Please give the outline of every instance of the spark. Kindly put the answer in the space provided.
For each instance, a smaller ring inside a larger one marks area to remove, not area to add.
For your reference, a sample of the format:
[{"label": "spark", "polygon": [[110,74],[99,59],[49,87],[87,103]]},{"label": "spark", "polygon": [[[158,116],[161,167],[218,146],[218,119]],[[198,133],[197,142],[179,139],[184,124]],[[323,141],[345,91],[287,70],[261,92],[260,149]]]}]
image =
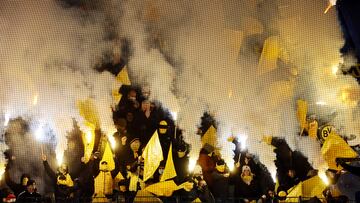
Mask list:
[{"label": "spark", "polygon": [[234,162],[233,161],[229,161],[231,162],[227,163],[227,165],[230,171],[233,171],[234,169]]},{"label": "spark", "polygon": [[43,137],[44,133],[42,125],[38,125],[40,126],[36,129],[35,134],[36,139],[40,141],[43,140],[44,136]]},{"label": "spark", "polygon": [[2,177],[5,172],[5,165],[6,164],[2,163],[0,165],[0,180],[2,180]]},{"label": "spark", "polygon": [[327,103],[323,101],[319,101],[315,103],[317,104],[316,105],[324,106],[328,104]]},{"label": "spark", "polygon": [[177,119],[178,113],[176,111],[172,111],[171,113],[172,117],[174,120],[175,122]]},{"label": "spark", "polygon": [[61,165],[63,162],[63,158],[64,154],[62,153],[57,153],[56,156],[58,166],[62,166]]},{"label": "spark", "polygon": [[335,65],[331,67],[332,73],[333,75],[337,75],[337,73],[339,69],[338,65]]},{"label": "spark", "polygon": [[38,96],[40,95],[36,94],[33,99],[32,103],[34,106],[37,105],[38,101]]},{"label": "spark", "polygon": [[326,174],[324,170],[320,170],[318,174],[318,175],[323,182],[324,184],[328,186],[330,182],[329,181],[328,176],[327,178]]},{"label": "spark", "polygon": [[188,168],[189,172],[193,172],[196,164],[196,160],[194,158],[190,158],[189,163],[189,164]]},{"label": "spark", "polygon": [[116,147],[116,142],[114,136],[110,135],[112,136],[108,136],[110,144],[112,149],[115,149]]},{"label": "spark", "polygon": [[5,117],[4,126],[6,127],[8,125],[10,118],[10,114],[9,113],[5,113]]},{"label": "spark", "polygon": [[90,144],[92,140],[93,136],[93,134],[91,130],[90,130],[86,132],[86,138],[87,144]]},{"label": "spark", "polygon": [[229,100],[233,95],[233,93],[232,89],[230,89],[228,95]]}]

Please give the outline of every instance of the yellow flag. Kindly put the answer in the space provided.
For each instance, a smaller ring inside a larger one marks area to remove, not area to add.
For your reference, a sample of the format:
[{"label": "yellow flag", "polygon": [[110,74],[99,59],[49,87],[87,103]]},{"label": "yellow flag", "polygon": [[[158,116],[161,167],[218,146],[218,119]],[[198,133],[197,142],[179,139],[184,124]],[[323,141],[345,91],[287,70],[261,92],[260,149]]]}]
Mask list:
[{"label": "yellow flag", "polygon": [[330,169],[339,170],[343,169],[340,165],[336,167],[336,163],[335,159],[338,158],[353,158],[357,157],[357,153],[338,135],[336,133],[333,129],[326,139],[321,149],[321,152]]},{"label": "yellow flag", "polygon": [[119,172],[118,173],[114,179],[113,182],[113,188],[117,188],[115,189],[119,190],[119,188],[118,184],[120,181],[125,179],[122,174],[123,173]]},{"label": "yellow flag", "polygon": [[214,147],[216,147],[217,141],[217,133],[215,128],[212,124],[203,136],[202,139],[202,141],[203,147],[206,143]]},{"label": "yellow flag", "polygon": [[100,164],[100,166],[102,161],[106,161],[108,164],[109,170],[111,171],[115,169],[115,163],[113,158],[113,154],[109,142],[107,142],[105,148],[102,158],[102,159],[99,164]]},{"label": "yellow flag", "polygon": [[89,130],[87,132],[83,132],[82,134],[82,138],[84,146],[84,153],[85,163],[87,163],[90,159],[95,143],[95,139],[94,126],[90,127],[89,123],[84,124],[89,127]]},{"label": "yellow flag", "polygon": [[168,180],[170,181],[159,182],[151,185],[145,188],[145,190],[158,196],[171,196],[173,192],[179,189],[181,189],[182,188],[175,184],[176,183],[172,180]]},{"label": "yellow flag", "polygon": [[263,142],[264,142],[269,145],[271,145],[272,141],[272,138],[274,137],[270,136],[263,136],[262,141]]},{"label": "yellow flag", "polygon": [[316,120],[312,121],[311,123],[309,123],[308,127],[309,125],[308,130],[308,134],[311,138],[315,139],[317,138],[318,126],[318,122]]},{"label": "yellow flag", "polygon": [[177,176],[173,160],[172,151],[172,145],[171,143],[169,150],[167,160],[164,171],[163,173],[160,181],[164,181],[172,178]]},{"label": "yellow flag", "polygon": [[159,138],[157,131],[156,130],[146,146],[142,154],[142,156],[144,159],[144,172],[143,176],[144,181],[146,181],[150,178],[151,178],[154,173],[157,169],[163,159],[163,155],[161,146]]},{"label": "yellow flag", "polygon": [[265,73],[269,72],[277,68],[277,60],[279,56],[279,41],[278,36],[271,36],[265,40],[262,52],[258,66],[257,71],[258,74],[261,75]]},{"label": "yellow flag", "polygon": [[99,118],[97,109],[92,99],[88,99],[84,101],[78,101],[77,106],[79,110],[81,116],[88,122],[95,126],[95,128],[98,128],[100,125],[100,120]]},{"label": "yellow flag", "polygon": [[303,188],[302,184],[303,184],[301,181],[300,183],[294,186],[287,191],[288,194],[286,199],[285,202],[297,202],[299,196],[303,196]]},{"label": "yellow flag", "polygon": [[77,106],[79,110],[80,115],[84,118],[84,125],[88,128],[87,132],[83,132],[82,137],[82,138],[84,145],[84,152],[85,162],[86,164],[89,160],[93,150],[95,138],[95,132],[94,134],[95,129],[99,128],[100,124],[100,121],[96,107],[91,99],[87,99],[87,100],[77,102]]},{"label": "yellow flag", "polygon": [[128,74],[127,68],[125,65],[122,70],[119,73],[116,78],[116,80],[120,82],[121,84],[126,85],[131,85],[131,84]]},{"label": "yellow flag", "polygon": [[327,186],[326,185],[321,179],[319,176],[315,176],[311,178],[304,181],[303,184],[303,195],[307,197],[312,197],[317,196],[318,198],[322,198],[323,196],[323,192]]},{"label": "yellow flag", "polygon": [[307,126],[306,118],[307,114],[308,108],[307,102],[303,100],[297,100],[297,118],[299,123],[302,130],[306,128]]},{"label": "yellow flag", "polygon": [[286,202],[292,202],[296,201],[299,196],[309,197],[313,197],[315,196],[319,198],[323,198],[323,192],[326,188],[327,187],[325,183],[323,182],[319,176],[315,176],[311,178],[304,181],[289,189],[287,197]]},{"label": "yellow flag", "polygon": [[112,90],[112,94],[114,101],[115,104],[118,104],[120,101],[122,97],[122,94],[119,93],[119,89],[117,88],[116,88]]},{"label": "yellow flag", "polygon": [[198,198],[197,198],[191,203],[201,203],[202,201]]},{"label": "yellow flag", "polygon": [[144,189],[143,190],[139,190],[136,194],[136,196],[134,200],[134,203],[142,203],[146,202],[157,203],[162,203],[162,201],[158,198],[156,197],[152,194]]}]

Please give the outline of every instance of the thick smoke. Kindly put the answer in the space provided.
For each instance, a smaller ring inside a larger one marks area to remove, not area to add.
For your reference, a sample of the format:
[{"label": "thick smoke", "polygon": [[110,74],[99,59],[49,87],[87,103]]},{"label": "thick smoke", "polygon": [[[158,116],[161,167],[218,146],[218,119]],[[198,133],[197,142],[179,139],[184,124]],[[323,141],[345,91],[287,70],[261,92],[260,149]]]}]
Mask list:
[{"label": "thick smoke", "polygon": [[[158,0],[144,3],[129,3],[124,7],[123,30],[133,40],[134,55],[129,64],[136,78],[149,84],[160,95],[168,95],[165,99],[157,98],[171,109],[176,100],[180,107],[179,125],[186,131],[186,140],[193,144],[193,157],[197,154],[200,144],[199,138],[194,133],[200,116],[205,111],[212,112],[219,123],[218,138],[223,156],[229,162],[232,156],[232,144],[225,141],[232,134],[236,135],[250,151],[258,155],[261,161],[269,167],[270,171],[274,172],[272,149],[261,142],[262,135],[284,136],[291,148],[306,153],[312,151],[309,155],[320,154],[319,147],[304,147],[305,141],[296,138],[300,131],[296,116],[296,99],[304,99],[309,101],[309,114],[316,113],[320,121],[329,121],[346,134],[356,134],[357,130],[353,112],[354,108],[350,107],[341,100],[341,90],[347,86],[353,87],[355,83],[354,79],[332,74],[333,66],[338,64],[340,59],[338,51],[342,41],[334,10],[324,16],[323,9],[327,6],[323,0],[310,1],[227,1],[195,2],[191,1],[171,2]],[[262,75],[258,67],[260,52],[255,50],[257,45],[261,47],[265,39],[271,36],[276,36],[279,43],[281,59],[285,65]],[[154,37],[159,37],[161,42],[159,48],[162,54],[150,47]],[[309,161],[315,165],[322,165],[315,159]],[[242,52],[237,54],[241,44]],[[159,80],[152,80],[155,74]],[[172,62],[170,67],[168,61]]]},{"label": "thick smoke", "polygon": [[[349,136],[350,134],[358,135],[359,131],[359,122],[356,118],[356,113],[359,107],[351,105],[351,102],[357,102],[359,98],[345,98],[346,89],[357,90],[358,86],[354,78],[340,74],[336,74],[337,67],[341,60],[340,59],[339,49],[343,43],[338,22],[336,18],[335,8],[328,14],[324,15],[322,11],[326,6],[326,2],[320,1],[311,1],[304,3],[290,1],[283,5],[282,15],[279,24],[281,37],[293,63],[297,66],[299,74],[296,81],[295,92],[295,99],[301,98],[309,101],[309,114],[315,114],[319,121],[320,125],[328,123],[334,125],[341,135]],[[321,168],[324,164],[323,160],[319,160],[320,152],[318,147],[310,145],[306,140],[302,139],[297,142],[298,149],[308,156],[310,162],[316,168]],[[358,138],[352,144],[359,143]]]},{"label": "thick smoke", "polygon": [[[103,51],[108,50],[112,43],[103,40],[110,33],[129,39],[131,51],[128,67],[134,83],[150,86],[152,99],[160,101],[164,107],[179,114],[177,123],[184,131],[186,141],[192,144],[191,158],[196,159],[201,146],[200,137],[195,133],[201,117],[205,111],[211,113],[218,122],[218,142],[225,160],[231,164],[233,144],[225,140],[231,135],[237,136],[251,153],[258,155],[260,160],[274,175],[275,167],[273,161],[275,157],[271,147],[260,141],[264,135],[284,137],[293,150],[299,150],[308,155],[312,164],[320,166],[322,161],[314,159],[320,152],[318,147],[307,145],[309,139],[295,139],[300,130],[295,115],[296,99],[308,100],[310,113],[315,113],[322,122],[329,121],[344,135],[359,134],[358,123],[355,119],[357,107],[344,102],[344,88],[355,88],[356,84],[353,78],[332,74],[332,69],[340,60],[338,50],[342,41],[334,10],[324,16],[325,0],[306,1],[284,0],[200,1],[119,1],[114,0],[98,3],[95,10],[83,11],[72,8],[65,9],[52,1],[44,5],[33,1],[4,3],[0,10],[0,77],[2,85],[0,89],[0,113],[13,119],[20,116],[29,121],[32,130],[41,137],[41,129],[49,127],[56,134],[57,153],[60,157],[66,146],[65,134],[73,128],[72,117],[82,123],[76,105],[76,101],[93,98],[100,113],[101,127],[107,133],[113,128],[110,107],[113,76],[105,72],[100,74],[92,69],[101,58]],[[278,39],[283,65],[264,73],[258,65],[264,40],[271,36]]]},{"label": "thick smoke", "polygon": [[[3,2],[0,11],[0,71],[1,75],[0,102],[0,111],[2,115],[9,115],[10,119],[21,117],[29,123],[31,134],[40,142],[47,139],[47,129],[50,129],[55,136],[51,141],[56,144],[56,155],[58,160],[62,161],[63,153],[67,146],[66,136],[73,128],[73,119],[79,122],[80,128],[83,124],[83,118],[79,115],[79,111],[76,106],[77,102],[90,98],[94,100],[100,114],[101,127],[106,133],[113,129],[112,112],[110,107],[112,103],[111,90],[114,80],[114,76],[107,72],[99,73],[92,68],[102,59],[103,52],[110,49],[111,43],[104,41],[104,28],[102,24],[105,18],[101,14],[89,11],[77,10],[70,8],[65,9],[56,1],[47,1],[46,3],[34,1],[18,2]],[[29,157],[29,162],[36,163],[35,159],[40,159],[40,156]]]}]

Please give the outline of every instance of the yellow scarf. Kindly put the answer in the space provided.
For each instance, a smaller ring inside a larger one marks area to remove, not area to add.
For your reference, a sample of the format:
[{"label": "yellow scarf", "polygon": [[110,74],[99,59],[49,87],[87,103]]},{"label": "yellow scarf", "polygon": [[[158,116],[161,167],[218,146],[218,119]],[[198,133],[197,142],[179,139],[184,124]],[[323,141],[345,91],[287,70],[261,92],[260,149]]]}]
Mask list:
[{"label": "yellow scarf", "polygon": [[244,182],[248,185],[250,185],[252,180],[253,180],[253,176],[251,175],[247,175],[249,176],[242,175],[241,177]]},{"label": "yellow scarf", "polygon": [[72,180],[70,175],[68,174],[65,175],[65,180],[61,180],[59,175],[57,178],[57,184],[60,185],[64,185],[69,187],[73,187],[74,185],[73,181]]}]

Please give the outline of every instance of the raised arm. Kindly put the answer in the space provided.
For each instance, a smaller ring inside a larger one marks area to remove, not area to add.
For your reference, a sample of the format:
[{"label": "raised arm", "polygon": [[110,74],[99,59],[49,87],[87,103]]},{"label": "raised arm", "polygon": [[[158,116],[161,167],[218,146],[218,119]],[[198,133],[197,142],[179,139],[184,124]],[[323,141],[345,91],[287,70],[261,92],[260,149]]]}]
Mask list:
[{"label": "raised arm", "polygon": [[49,165],[49,163],[48,163],[46,155],[42,155],[42,158],[45,171],[50,177],[52,180],[56,180],[57,177],[55,172],[53,171]]}]

